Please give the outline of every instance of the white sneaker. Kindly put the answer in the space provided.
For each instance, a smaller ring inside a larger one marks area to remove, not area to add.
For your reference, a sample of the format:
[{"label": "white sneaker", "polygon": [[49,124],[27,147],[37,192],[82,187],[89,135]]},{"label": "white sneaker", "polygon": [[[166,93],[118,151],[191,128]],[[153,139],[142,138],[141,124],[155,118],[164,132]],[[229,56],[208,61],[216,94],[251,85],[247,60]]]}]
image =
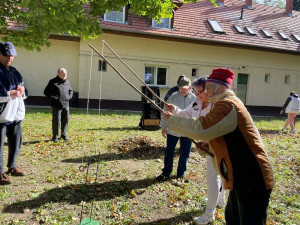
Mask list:
[{"label": "white sneaker", "polygon": [[206,213],[206,212],[200,217],[196,217],[193,219],[193,223],[197,225],[205,225],[213,221],[215,218],[214,214]]},{"label": "white sneaker", "polygon": [[290,134],[294,134],[295,132],[295,130],[291,130],[290,133]]}]

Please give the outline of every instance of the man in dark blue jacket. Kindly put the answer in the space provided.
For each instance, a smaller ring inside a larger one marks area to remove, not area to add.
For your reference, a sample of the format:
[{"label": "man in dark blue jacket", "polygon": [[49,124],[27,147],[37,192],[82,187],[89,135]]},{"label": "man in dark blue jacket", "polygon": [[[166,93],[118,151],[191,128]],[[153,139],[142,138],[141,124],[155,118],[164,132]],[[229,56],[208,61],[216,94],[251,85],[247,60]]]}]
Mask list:
[{"label": "man in dark blue jacket", "polygon": [[61,123],[61,138],[68,141],[67,130],[69,119],[69,102],[73,95],[73,91],[71,87],[70,83],[67,79],[67,70],[64,68],[59,68],[57,72],[57,76],[50,80],[43,93],[49,98],[51,102],[52,112],[52,134],[53,132],[52,141],[54,142],[58,142],[59,126]]},{"label": "man in dark blue jacket", "polygon": [[[6,185],[11,183],[11,181],[7,174],[14,176],[24,176],[24,172],[20,168],[16,166],[17,158],[22,142],[21,123],[25,116],[25,109],[24,100],[26,97],[21,74],[13,67],[11,65],[17,53],[14,45],[10,42],[1,42],[0,45],[0,185]],[[4,172],[3,161],[3,149],[5,136],[7,136],[8,148],[9,153],[8,156],[8,163],[7,165],[8,169],[7,173]]]}]

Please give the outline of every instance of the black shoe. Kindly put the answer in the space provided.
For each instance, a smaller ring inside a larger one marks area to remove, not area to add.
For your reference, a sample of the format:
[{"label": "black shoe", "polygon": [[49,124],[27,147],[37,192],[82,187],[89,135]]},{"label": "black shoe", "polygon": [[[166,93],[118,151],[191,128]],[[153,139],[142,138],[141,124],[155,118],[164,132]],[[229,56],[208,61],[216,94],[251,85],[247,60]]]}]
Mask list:
[{"label": "black shoe", "polygon": [[67,136],[66,135],[62,135],[61,138],[66,141],[69,140]]},{"label": "black shoe", "polygon": [[155,179],[160,182],[168,181],[170,178],[169,176],[166,176],[162,174],[158,176],[155,178]]},{"label": "black shoe", "polygon": [[59,139],[58,141],[58,137],[53,137],[52,140],[54,143],[58,143]]},{"label": "black shoe", "polygon": [[189,179],[188,179],[183,176],[177,176],[176,179],[180,179],[184,180],[184,183],[189,183]]}]

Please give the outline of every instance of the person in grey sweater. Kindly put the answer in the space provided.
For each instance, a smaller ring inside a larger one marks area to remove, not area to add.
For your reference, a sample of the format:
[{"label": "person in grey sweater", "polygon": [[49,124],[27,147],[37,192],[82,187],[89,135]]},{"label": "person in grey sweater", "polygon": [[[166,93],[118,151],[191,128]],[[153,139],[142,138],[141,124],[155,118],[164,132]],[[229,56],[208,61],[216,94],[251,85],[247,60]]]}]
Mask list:
[{"label": "person in grey sweater", "polygon": [[59,68],[57,72],[57,76],[50,80],[44,91],[45,96],[50,99],[51,103],[52,111],[52,142],[58,142],[59,128],[60,123],[61,125],[61,138],[68,141],[67,130],[69,119],[69,101],[73,95],[73,91],[71,87],[70,83],[67,79],[67,70],[64,68]]},{"label": "person in grey sweater", "polygon": [[[162,129],[162,133],[163,137],[167,138],[167,145],[165,150],[164,163],[164,167],[162,170],[162,174],[157,177],[156,176],[156,180],[161,181],[165,181],[169,179],[173,169],[173,163],[175,148],[180,139],[180,155],[177,170],[177,178],[183,178],[184,174],[187,169],[187,164],[192,144],[191,140],[189,138],[181,136],[180,134],[167,130],[166,122],[162,116],[160,125]],[[187,77],[183,76],[178,82],[179,91],[175,92],[168,98],[167,103],[175,105],[180,109],[184,109],[194,101],[195,97],[193,93],[191,93],[191,81]]]}]

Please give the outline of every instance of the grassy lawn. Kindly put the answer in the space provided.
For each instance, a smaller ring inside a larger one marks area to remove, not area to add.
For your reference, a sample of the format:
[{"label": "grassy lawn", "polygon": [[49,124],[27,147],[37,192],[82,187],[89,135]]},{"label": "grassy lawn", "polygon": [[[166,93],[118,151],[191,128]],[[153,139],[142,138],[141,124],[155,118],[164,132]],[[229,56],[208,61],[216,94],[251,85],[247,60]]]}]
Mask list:
[{"label": "grassy lawn", "polygon": [[[69,142],[60,141],[56,144],[51,142],[51,118],[50,109],[28,109],[26,117],[23,123],[23,145],[18,158],[18,165],[27,173],[25,177],[12,177],[13,184],[6,186],[0,186],[0,199],[1,205],[0,224],[79,224],[81,212],[84,218],[91,218],[104,224],[192,224],[192,218],[201,214],[205,210],[206,186],[205,158],[193,150],[189,161],[187,175],[191,181],[188,185],[174,179],[169,182],[157,183],[153,179],[160,174],[163,164],[163,147],[166,141],[162,138],[160,130],[152,131],[141,130],[138,126],[140,114],[128,113],[104,112],[100,116],[95,112],[86,115],[84,110],[71,110],[71,119],[69,127]],[[300,132],[300,122],[298,125],[298,133],[293,135],[279,133],[284,123],[284,119],[274,118],[254,118],[255,122],[261,133],[273,166],[276,183],[269,207],[269,217],[268,224],[300,224],[300,204],[299,200],[300,182]],[[216,220],[212,224],[225,224],[224,215],[224,208],[217,209]],[[3,152],[7,160],[7,146]],[[177,168],[177,157],[173,167]],[[80,172],[79,167],[85,170]]]}]

